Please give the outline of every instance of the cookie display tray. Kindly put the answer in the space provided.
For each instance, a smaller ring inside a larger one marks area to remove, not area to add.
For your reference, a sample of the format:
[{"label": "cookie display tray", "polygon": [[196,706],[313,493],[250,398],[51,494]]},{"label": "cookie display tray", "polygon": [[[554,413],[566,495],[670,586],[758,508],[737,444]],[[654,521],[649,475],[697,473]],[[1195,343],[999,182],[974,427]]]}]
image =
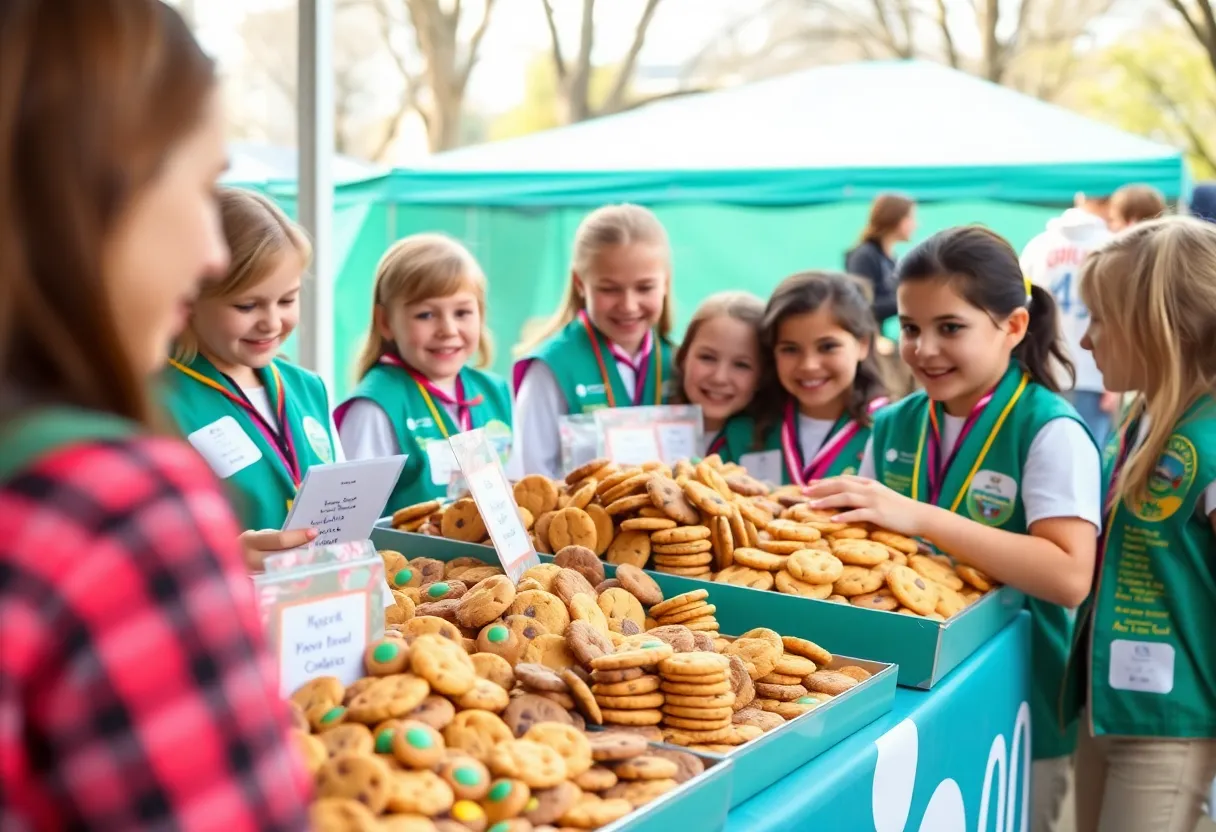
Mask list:
[{"label": "cookie display tray", "polygon": [[700,758],[706,768],[702,773],[612,824],[600,828],[599,832],[669,832],[681,828],[703,832],[716,832],[725,828],[728,812],[739,801],[732,801],[732,784],[736,769],[733,760],[721,756],[689,751],[678,747],[652,743],[660,747],[675,748]]},{"label": "cookie display tray", "polygon": [[[824,625],[802,627],[788,610],[778,618],[766,601],[773,599],[796,602],[795,611],[808,603],[831,608],[840,605],[721,584],[706,586],[707,582],[650,572],[668,597],[702,587],[710,589],[710,602],[716,605],[715,615],[724,633],[741,633],[756,627],[767,626],[785,635],[802,636],[823,645],[837,656],[833,667],[857,664],[874,674],[871,678],[819,707],[743,746],[728,755],[707,755],[735,761],[730,806],[738,805],[891,710],[897,685],[898,668],[891,662],[849,657],[857,654],[841,651],[823,636],[831,629]],[[446,561],[470,556],[493,564],[495,556],[492,548],[379,527],[372,538],[377,547],[394,549],[411,558],[424,556]],[[890,618],[904,619],[910,624],[933,624],[935,629],[946,629],[930,621],[887,613]],[[846,611],[872,616],[875,611],[849,607]],[[606,575],[615,575],[615,565],[605,564]],[[552,556],[541,554],[541,562],[552,562]]]},{"label": "cookie display tray", "polygon": [[[695,589],[708,589],[724,631],[740,633],[755,627],[769,627],[784,635],[807,637],[833,652],[899,666],[899,685],[928,690],[1015,618],[1027,598],[1018,590],[1005,586],[992,591],[957,615],[944,622],[774,592],[666,574],[647,569],[668,598]],[[494,550],[486,546],[393,530],[391,517],[381,519],[371,537],[378,549],[395,549],[408,557],[432,557],[440,561],[470,556],[494,564]],[[610,578],[616,573],[616,567],[606,562],[603,568]],[[542,562],[553,561],[551,555],[540,555]]]},{"label": "cookie display tray", "polygon": [[873,674],[869,679],[811,711],[800,716],[725,755],[714,755],[734,762],[729,806],[733,809],[892,710],[897,686],[897,668],[893,665],[835,655],[831,669],[852,665],[860,666]]}]

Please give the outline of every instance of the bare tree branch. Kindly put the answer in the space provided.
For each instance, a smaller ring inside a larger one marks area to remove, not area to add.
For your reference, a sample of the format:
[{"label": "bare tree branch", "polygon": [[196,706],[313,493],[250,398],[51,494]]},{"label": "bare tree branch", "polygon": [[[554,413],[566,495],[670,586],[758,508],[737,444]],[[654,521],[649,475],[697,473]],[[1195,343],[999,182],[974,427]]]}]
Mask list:
[{"label": "bare tree branch", "polygon": [[1180,15],[1199,43],[1206,44],[1208,40],[1206,33],[1200,28],[1199,21],[1193,18],[1186,6],[1181,0],[1166,0],[1176,11]]},{"label": "bare tree branch", "polygon": [[948,62],[950,66],[957,69],[960,65],[959,56],[952,32],[949,25],[945,0],[936,0],[936,19],[941,35]]},{"label": "bare tree branch", "polygon": [[1161,108],[1169,112],[1173,119],[1185,135],[1194,153],[1211,167],[1216,167],[1216,155],[1209,147],[1201,131],[1195,126],[1181,109],[1173,96],[1169,94],[1162,79],[1146,67],[1124,60],[1124,67],[1131,74],[1145,84],[1154,99]]},{"label": "bare tree branch", "polygon": [[552,54],[555,70],[560,84],[566,78],[567,68],[563,55],[551,0],[542,0],[547,24],[550,35]]},{"label": "bare tree branch", "polygon": [[630,47],[622,64],[619,68],[613,85],[604,106],[607,111],[614,112],[622,106],[625,93],[634,74],[639,55],[644,45],[648,29],[661,0],[648,0],[636,27]]},{"label": "bare tree branch", "polygon": [[468,44],[465,64],[459,78],[460,87],[462,91],[466,88],[473,69],[480,56],[480,47],[488,29],[495,0],[484,0],[484,8],[482,17]]}]

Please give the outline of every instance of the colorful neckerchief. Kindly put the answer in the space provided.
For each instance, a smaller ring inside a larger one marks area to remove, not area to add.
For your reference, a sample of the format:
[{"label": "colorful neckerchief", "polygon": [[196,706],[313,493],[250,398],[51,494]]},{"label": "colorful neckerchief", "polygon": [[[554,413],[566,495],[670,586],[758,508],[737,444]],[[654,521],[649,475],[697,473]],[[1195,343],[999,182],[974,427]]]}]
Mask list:
[{"label": "colorful neckerchief", "polygon": [[[942,488],[951,466],[955,460],[966,437],[993,397],[999,384],[981,398],[972,409],[948,458],[943,460],[941,456],[941,435],[937,410],[944,407],[944,403],[931,401],[919,441],[915,459],[911,497],[919,500],[919,483],[922,464],[927,463],[927,476],[929,488],[928,502],[938,504]],[[952,512],[956,511],[1009,414],[1029,384],[1029,376],[1023,373],[1019,384],[997,419],[973,465],[950,506]]]},{"label": "colorful neckerchief", "polygon": [[[642,404],[650,363],[655,365],[655,403],[662,403],[662,363],[659,357],[660,351],[655,348],[653,334],[648,331],[644,340],[641,352],[636,360],[627,355],[616,345],[606,338],[609,351],[615,361],[620,361],[632,367],[635,372],[635,380],[632,404],[637,407]],[[598,331],[591,322],[586,310],[580,310],[579,317],[593,350],[601,377],[609,408],[617,406],[607,365],[599,344]]]},{"label": "colorful neckerchief", "polygon": [[705,456],[711,456],[719,453],[725,447],[727,439],[726,436],[726,430],[725,425],[719,431],[708,447]]},{"label": "colorful neckerchief", "polygon": [[268,367],[274,383],[275,399],[274,405],[278,426],[271,425],[236,382],[217,368],[216,372],[220,374],[232,389],[171,358],[169,364],[184,375],[219,392],[247,412],[269,446],[273,449],[289,475],[294,486],[299,487],[302,476],[293,438],[286,412],[286,392],[280,373],[272,362]]},{"label": "colorful neckerchief", "polygon": [[443,438],[449,438],[450,433],[433,399],[437,398],[445,405],[456,408],[456,423],[458,432],[464,432],[472,429],[471,408],[482,403],[483,397],[479,395],[470,400],[465,400],[463,382],[458,373],[455,382],[455,397],[438,388],[425,376],[416,370],[395,354],[383,354],[379,360],[383,364],[400,368],[407,373],[417,386]]},{"label": "colorful neckerchief", "polygon": [[[780,436],[785,464],[791,480],[798,486],[804,486],[814,480],[823,478],[848,443],[862,428],[856,421],[848,417],[847,413],[838,418],[821,445],[808,462],[800,441],[796,400],[792,397],[788,397]],[[871,414],[889,402],[887,398],[879,397],[868,403],[867,408]]]}]

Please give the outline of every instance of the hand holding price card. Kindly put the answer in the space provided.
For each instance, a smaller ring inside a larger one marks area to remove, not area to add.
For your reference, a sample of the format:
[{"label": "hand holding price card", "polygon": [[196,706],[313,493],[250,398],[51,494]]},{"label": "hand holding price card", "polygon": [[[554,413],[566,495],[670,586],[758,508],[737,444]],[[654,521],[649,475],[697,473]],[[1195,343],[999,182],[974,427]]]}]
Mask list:
[{"label": "hand holding price card", "polygon": [[602,449],[600,454],[621,465],[636,465],[657,460],[669,464],[681,460],[699,456],[702,443],[703,423],[700,406],[695,405],[679,405],[603,409],[594,413]]},{"label": "hand holding price card", "polygon": [[449,441],[468,487],[486,526],[500,562],[506,572],[516,584],[527,570],[539,563],[539,558],[518,512],[513,493],[502,466],[501,460],[481,428],[451,436]]}]

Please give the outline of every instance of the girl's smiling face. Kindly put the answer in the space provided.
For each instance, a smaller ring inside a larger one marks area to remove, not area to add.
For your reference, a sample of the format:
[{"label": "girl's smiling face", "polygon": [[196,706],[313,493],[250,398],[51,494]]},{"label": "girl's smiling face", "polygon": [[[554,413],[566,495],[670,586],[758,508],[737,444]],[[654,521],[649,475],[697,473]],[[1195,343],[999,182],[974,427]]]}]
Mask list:
[{"label": "girl's smiling face", "polygon": [[774,347],[774,358],[777,377],[784,390],[797,401],[801,413],[811,418],[834,420],[844,412],[856,378],[858,364],[868,356],[870,348],[869,339],[860,340],[837,322],[828,303],[813,312],[788,316],[778,323]]},{"label": "girl's smiling face", "polygon": [[441,385],[455,379],[460,371],[480,347],[481,315],[478,295],[469,289],[462,289],[448,296],[432,298],[409,304],[399,303],[376,307],[377,325],[383,338],[395,343],[402,359],[433,382]]},{"label": "girl's smiling face", "polygon": [[753,326],[727,315],[718,315],[700,323],[689,346],[682,369],[684,394],[688,401],[701,407],[706,429],[717,430],[730,417],[744,409],[751,401],[759,381],[759,346],[757,334]]},{"label": "girl's smiling face", "polygon": [[970,409],[1003,375],[1008,368],[1013,350],[1024,336],[1029,318],[1025,309],[1019,309],[1001,322],[963,297],[948,279],[925,279],[901,282],[897,291],[901,332],[900,346],[901,358],[932,400],[944,402],[951,415],[966,415]]},{"label": "girl's smiling face", "polygon": [[584,298],[588,316],[600,332],[632,356],[640,349],[647,333],[659,324],[670,280],[667,251],[663,246],[641,243],[605,247],[596,253],[587,275],[574,274],[573,279]]}]

